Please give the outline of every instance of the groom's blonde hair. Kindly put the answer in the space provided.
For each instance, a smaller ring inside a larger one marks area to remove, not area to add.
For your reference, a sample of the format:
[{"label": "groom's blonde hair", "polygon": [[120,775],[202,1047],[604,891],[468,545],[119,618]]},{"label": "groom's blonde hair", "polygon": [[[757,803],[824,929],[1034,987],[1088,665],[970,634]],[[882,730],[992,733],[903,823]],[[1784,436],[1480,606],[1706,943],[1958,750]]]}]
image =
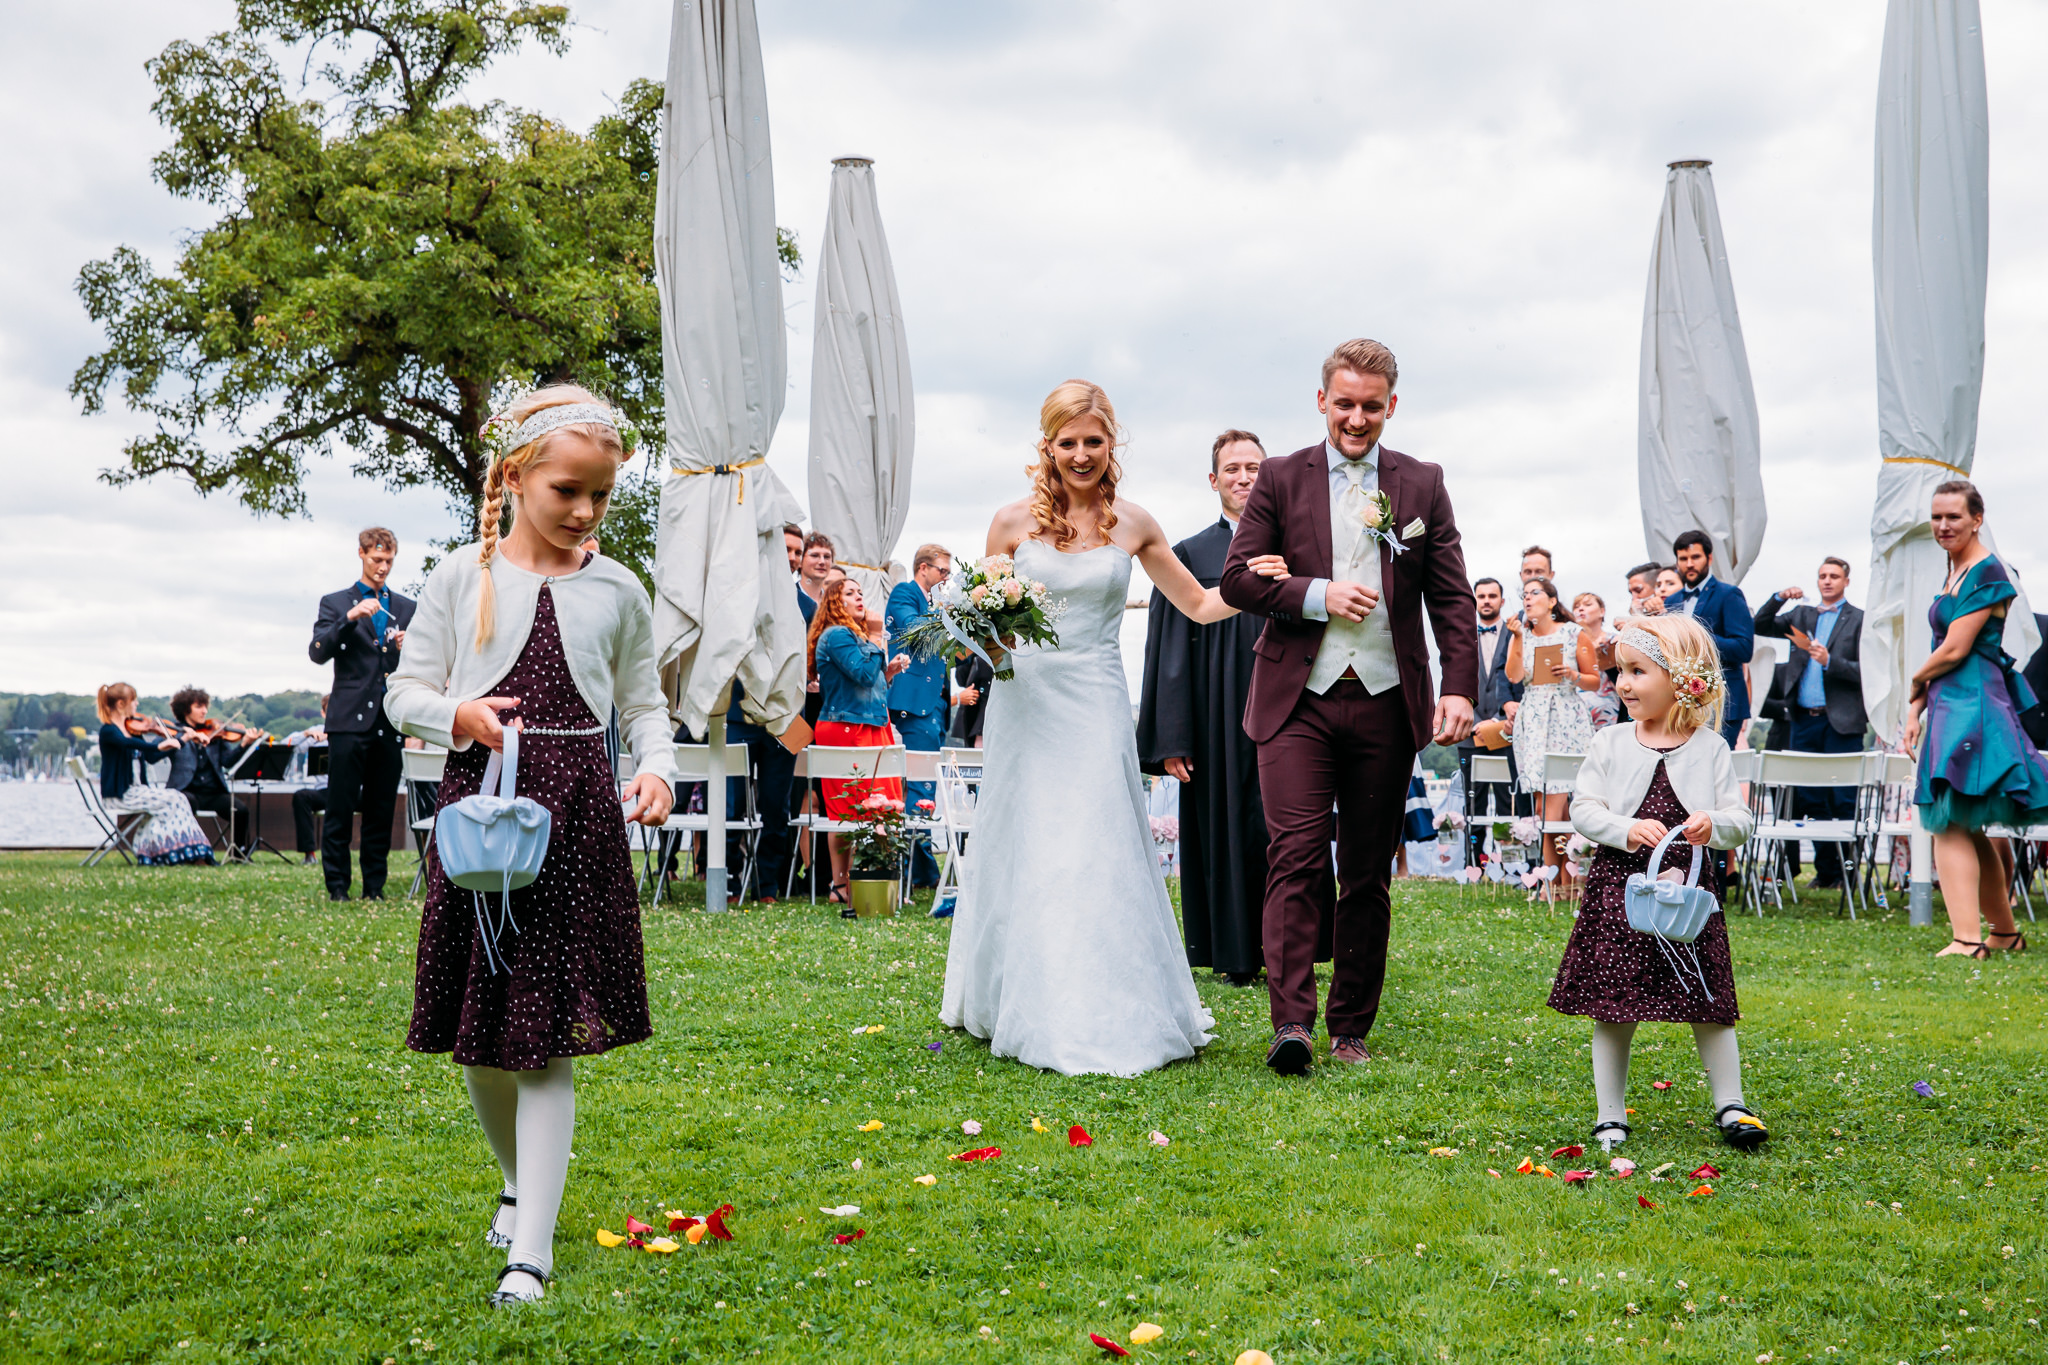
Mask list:
[{"label": "groom's blonde hair", "polygon": [[1332,376],[1339,370],[1349,370],[1360,375],[1377,374],[1387,378],[1389,393],[1397,387],[1398,365],[1393,353],[1380,342],[1364,338],[1356,338],[1340,344],[1322,364],[1321,389],[1327,394]]}]

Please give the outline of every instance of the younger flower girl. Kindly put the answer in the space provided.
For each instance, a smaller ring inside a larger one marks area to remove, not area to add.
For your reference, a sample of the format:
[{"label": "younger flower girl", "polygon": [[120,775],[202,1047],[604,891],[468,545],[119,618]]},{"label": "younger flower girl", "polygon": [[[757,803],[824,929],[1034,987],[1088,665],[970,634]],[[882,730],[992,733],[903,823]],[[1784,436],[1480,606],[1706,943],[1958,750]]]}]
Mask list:
[{"label": "younger flower girl", "polygon": [[1584,888],[1582,905],[1548,1001],[1553,1010],[1593,1018],[1592,1061],[1598,1110],[1592,1138],[1610,1152],[1631,1134],[1625,1099],[1630,1046],[1639,1021],[1689,1023],[1710,1084],[1715,1123],[1730,1146],[1751,1150],[1767,1140],[1767,1129],[1744,1103],[1734,1023],[1739,1019],[1727,931],[1721,911],[1715,910],[1693,944],[1674,949],[1628,925],[1624,894],[1630,874],[1647,872],[1654,847],[1674,828],[1683,832],[1667,851],[1658,876],[1683,876],[1695,856],[1704,864],[1699,884],[1717,892],[1721,859],[1701,856],[1700,848],[1733,849],[1745,842],[1753,828],[1727,746],[1718,733],[1725,688],[1713,639],[1692,617],[1670,615],[1626,620],[1617,638],[1617,693],[1632,720],[1603,729],[1593,738],[1579,776],[1570,816],[1577,831],[1599,845]]}]

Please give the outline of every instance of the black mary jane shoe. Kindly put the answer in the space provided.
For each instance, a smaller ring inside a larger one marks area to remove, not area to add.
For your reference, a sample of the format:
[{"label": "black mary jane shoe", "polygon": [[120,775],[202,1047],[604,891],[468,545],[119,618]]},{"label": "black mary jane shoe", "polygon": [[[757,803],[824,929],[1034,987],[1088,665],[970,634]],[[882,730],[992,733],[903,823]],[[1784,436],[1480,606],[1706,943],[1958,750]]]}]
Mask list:
[{"label": "black mary jane shoe", "polygon": [[[500,1232],[497,1227],[497,1209],[494,1209],[484,1239],[487,1246],[497,1249],[509,1249],[514,1239],[508,1234]],[[498,1195],[497,1203],[500,1208],[507,1207],[517,1208],[517,1197],[502,1193]]]},{"label": "black mary jane shoe", "polygon": [[494,1308],[510,1307],[538,1300],[513,1293],[503,1288],[503,1283],[507,1276],[516,1272],[525,1272],[545,1287],[551,1278],[547,1272],[534,1265],[523,1263],[509,1263],[497,1273],[498,1288],[491,1293],[488,1300],[489,1305]]},{"label": "black mary jane shoe", "polygon": [[1768,1130],[1761,1119],[1757,1117],[1743,1104],[1731,1104],[1722,1107],[1716,1114],[1715,1122],[1726,1144],[1738,1150],[1749,1151],[1762,1146],[1769,1138]]},{"label": "black mary jane shoe", "polygon": [[1604,1152],[1611,1153],[1632,1135],[1632,1128],[1625,1121],[1602,1121],[1595,1125],[1591,1132],[1590,1137]]}]

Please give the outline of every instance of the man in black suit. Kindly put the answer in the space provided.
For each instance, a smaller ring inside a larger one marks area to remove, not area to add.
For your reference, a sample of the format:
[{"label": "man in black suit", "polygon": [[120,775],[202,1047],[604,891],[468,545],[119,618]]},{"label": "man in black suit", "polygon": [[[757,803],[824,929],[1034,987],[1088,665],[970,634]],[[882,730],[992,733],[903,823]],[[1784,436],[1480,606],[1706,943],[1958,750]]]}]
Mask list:
[{"label": "man in black suit", "polygon": [[[1769,597],[1755,617],[1755,634],[1792,640],[1791,663],[1799,665],[1798,682],[1785,705],[1790,719],[1789,749],[1795,752],[1850,753],[1861,751],[1867,724],[1861,689],[1859,642],[1864,613],[1844,600],[1851,570],[1845,559],[1830,557],[1822,562],[1817,577],[1820,605],[1786,606],[1804,597],[1803,589],[1794,586]],[[1799,812],[1818,819],[1850,819],[1855,813],[1855,788],[1799,788]],[[1816,887],[1839,887],[1842,875],[1840,848],[1834,843],[1815,844]]]},{"label": "man in black suit", "polygon": [[330,901],[348,900],[351,877],[349,850],[355,814],[362,812],[360,847],[363,899],[383,899],[394,809],[402,770],[401,738],[382,711],[387,675],[398,666],[405,630],[414,614],[415,602],[390,590],[387,583],[397,552],[396,536],[386,528],[372,527],[359,533],[360,580],[322,598],[308,654],[314,664],[335,663],[335,677],[325,720],[330,746],[328,797],[323,834],[323,870]]},{"label": "man in black suit", "polygon": [[[1509,639],[1501,624],[1505,601],[1503,588],[1498,579],[1488,577],[1477,580],[1473,586],[1477,607],[1480,671],[1474,724],[1499,718],[1512,724],[1524,686],[1508,680],[1505,670]],[[1470,809],[1475,815],[1527,813],[1528,798],[1520,798],[1524,810],[1516,811],[1511,784],[1479,783],[1471,785]],[[1470,761],[1477,747],[1470,739],[1459,746],[1460,758],[1469,783]],[[1501,751],[1513,769],[1512,749]],[[1528,556],[1548,552],[1532,549]]]},{"label": "man in black suit", "polygon": [[[193,811],[212,813],[224,823],[230,856],[247,858],[248,806],[233,799],[228,784],[228,769],[240,748],[222,739],[208,740],[188,738],[171,756],[171,766],[165,786],[184,793]],[[202,689],[186,686],[169,700],[173,717],[180,726],[203,726],[209,717],[210,695]]]}]

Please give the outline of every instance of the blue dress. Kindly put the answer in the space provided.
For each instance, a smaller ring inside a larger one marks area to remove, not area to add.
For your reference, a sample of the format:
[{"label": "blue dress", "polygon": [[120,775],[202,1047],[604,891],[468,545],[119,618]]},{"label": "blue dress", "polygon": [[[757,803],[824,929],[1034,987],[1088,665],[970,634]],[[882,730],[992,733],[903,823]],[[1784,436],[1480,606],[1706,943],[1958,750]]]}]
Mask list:
[{"label": "blue dress", "polygon": [[[1916,798],[1925,828],[1934,833],[1954,827],[1977,831],[1991,825],[2018,827],[2048,823],[2048,765],[2023,732],[2018,715],[2035,704],[2035,696],[2001,646],[2006,619],[2003,613],[1988,616],[1964,659],[1955,669],[1929,682]],[[1966,571],[1951,591],[1936,596],[1928,614],[1936,649],[1957,618],[2011,601],[2018,594],[2000,560],[1989,555]]]}]

